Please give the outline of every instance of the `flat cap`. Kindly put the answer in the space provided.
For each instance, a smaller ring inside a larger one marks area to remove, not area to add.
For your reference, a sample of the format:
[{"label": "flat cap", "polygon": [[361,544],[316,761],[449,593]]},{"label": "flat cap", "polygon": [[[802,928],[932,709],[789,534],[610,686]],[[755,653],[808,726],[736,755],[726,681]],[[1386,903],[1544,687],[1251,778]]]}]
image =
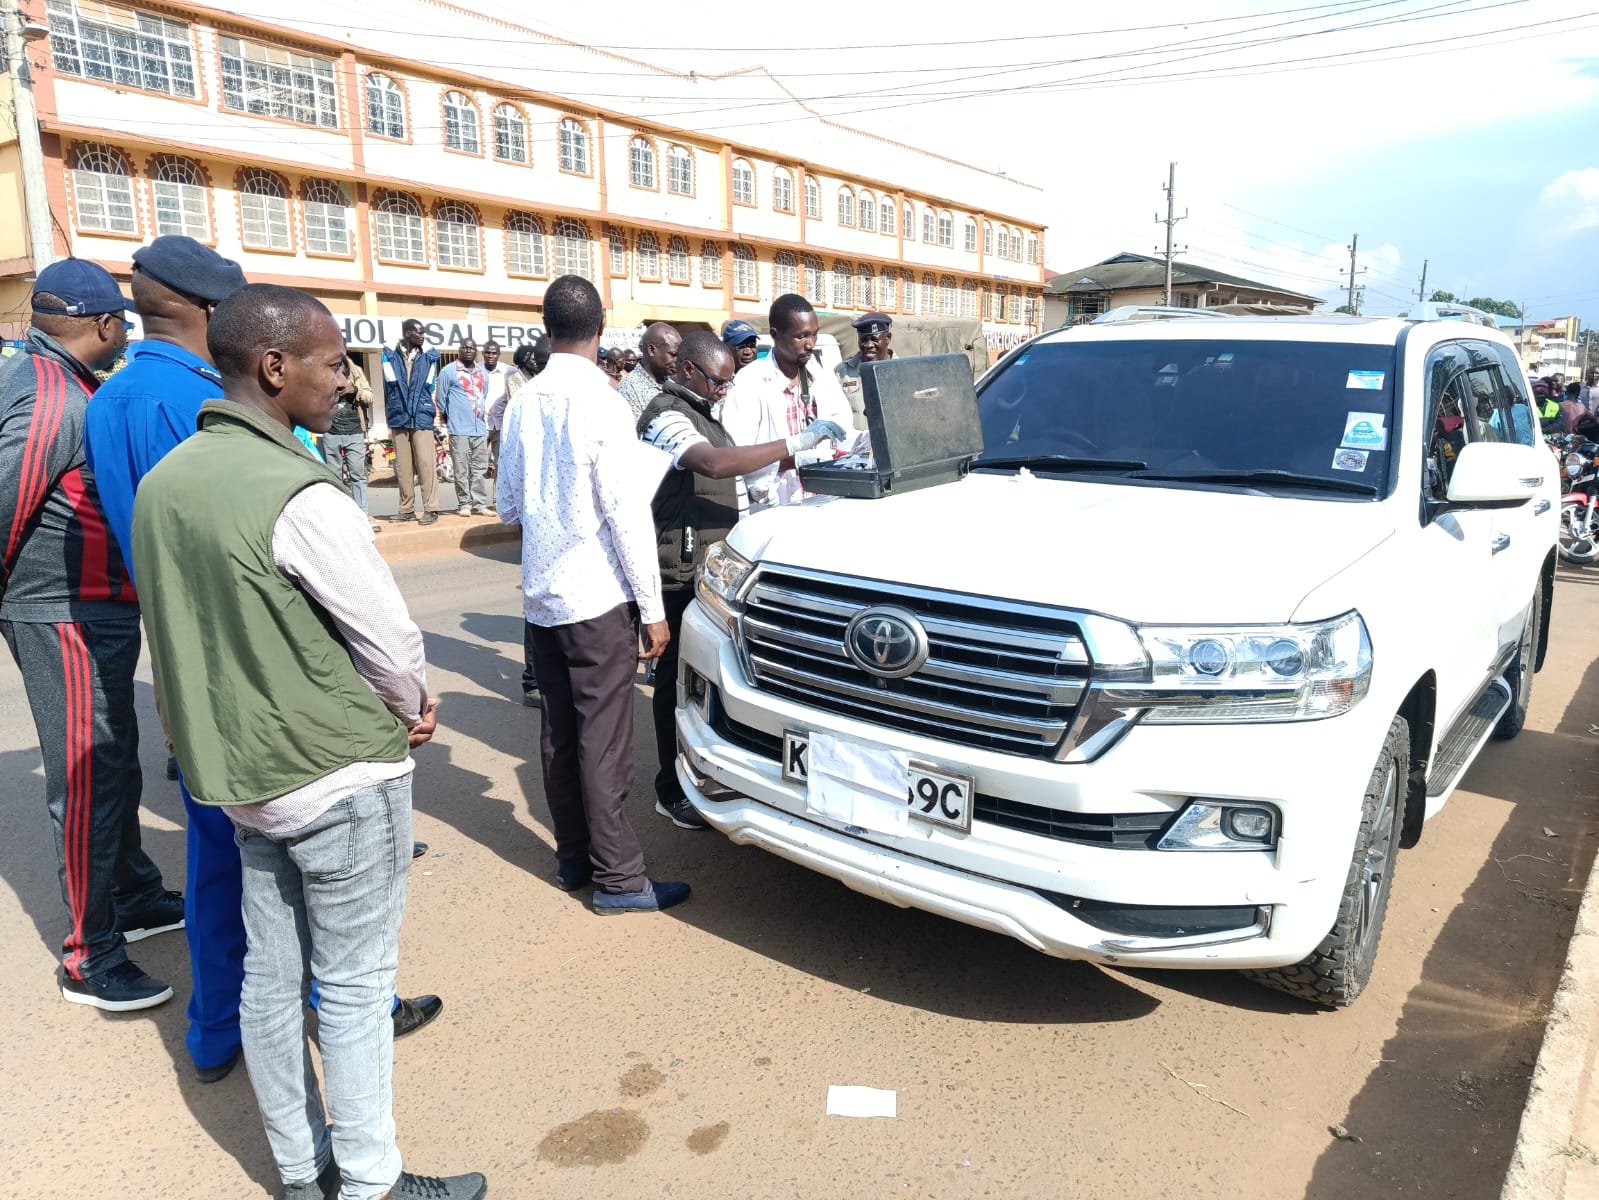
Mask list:
[{"label": "flat cap", "polygon": [[852,324],[860,336],[879,336],[887,331],[892,324],[892,318],[883,312],[870,312],[855,319]]},{"label": "flat cap", "polygon": [[192,238],[181,235],[163,235],[133,253],[134,268],[165,286],[188,297],[213,303],[220,303],[245,286],[247,281],[239,264],[220,255],[216,251]]}]

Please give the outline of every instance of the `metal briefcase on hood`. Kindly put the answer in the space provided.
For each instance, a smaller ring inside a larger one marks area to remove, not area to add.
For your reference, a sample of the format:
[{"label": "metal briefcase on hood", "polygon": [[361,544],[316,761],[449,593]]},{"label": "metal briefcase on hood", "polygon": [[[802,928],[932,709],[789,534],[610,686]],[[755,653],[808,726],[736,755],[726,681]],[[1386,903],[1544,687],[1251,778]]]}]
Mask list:
[{"label": "metal briefcase on hood", "polygon": [[855,458],[799,468],[802,486],[816,494],[876,498],[957,480],[966,474],[971,461],[983,451],[983,439],[970,360],[957,353],[862,363],[861,372],[862,395],[872,448],[871,464]]}]

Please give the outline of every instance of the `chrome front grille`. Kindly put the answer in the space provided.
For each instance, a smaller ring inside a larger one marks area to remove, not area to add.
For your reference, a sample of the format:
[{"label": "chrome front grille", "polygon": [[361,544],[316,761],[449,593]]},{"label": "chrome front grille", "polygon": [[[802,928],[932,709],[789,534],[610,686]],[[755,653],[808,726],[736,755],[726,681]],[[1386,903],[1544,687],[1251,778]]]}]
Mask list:
[{"label": "chrome front grille", "polygon": [[[789,569],[762,567],[746,594],[742,626],[743,654],[754,683],[766,691],[825,711],[975,747],[1037,757],[1052,757],[1066,738],[1084,695],[1091,663],[1077,625],[1047,610],[1007,605],[981,598],[898,588],[865,580],[846,580]],[[928,633],[928,661],[906,678],[884,679],[863,670],[845,651],[845,631],[851,620],[864,609],[885,604],[912,611]]]}]

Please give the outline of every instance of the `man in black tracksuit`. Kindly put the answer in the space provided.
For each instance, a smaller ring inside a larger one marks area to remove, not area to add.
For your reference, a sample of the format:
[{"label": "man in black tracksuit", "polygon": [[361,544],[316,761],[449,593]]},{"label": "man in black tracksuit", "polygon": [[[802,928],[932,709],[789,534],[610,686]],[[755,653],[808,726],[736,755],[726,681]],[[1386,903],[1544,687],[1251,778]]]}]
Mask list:
[{"label": "man in black tracksuit", "polygon": [[137,598],[85,462],[82,424],[98,371],[112,366],[126,345],[125,302],[112,275],[90,261],[68,258],[41,270],[33,291],[31,331],[23,351],[0,365],[0,631],[21,671],[44,762],[47,806],[54,830],[61,884],[71,919],[59,981],[64,999],[114,1012],[151,1007],[172,997],[171,987],[148,976],[127,958],[126,941],[183,926],[183,896],[165,890],[160,872],[141,847],[139,809],[142,787],[134,697],[134,673],[142,642]]},{"label": "man in black tracksuit", "polygon": [[831,421],[815,420],[799,434],[751,447],[736,447],[712,412],[731,385],[735,371],[734,355],[714,333],[703,330],[689,333],[679,349],[675,373],[664,382],[664,389],[643,411],[636,426],[643,441],[672,455],[673,468],[661,483],[653,502],[665,611],[671,637],[655,668],[653,708],[659,767],[655,782],[657,811],[683,829],[703,829],[707,825],[685,797],[675,772],[678,648],[683,616],[694,595],[695,572],[709,546],[727,535],[748,507],[743,475],[784,461],[827,440],[842,441],[846,433]]}]

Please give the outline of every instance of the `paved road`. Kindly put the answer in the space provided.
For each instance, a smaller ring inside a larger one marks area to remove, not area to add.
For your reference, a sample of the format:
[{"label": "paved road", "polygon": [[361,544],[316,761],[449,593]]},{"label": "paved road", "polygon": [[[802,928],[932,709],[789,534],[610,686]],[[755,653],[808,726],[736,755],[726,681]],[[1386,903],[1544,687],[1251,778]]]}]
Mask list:
[{"label": "paved road", "polygon": [[[1377,980],[1354,1011],[1316,1012],[1224,973],[1133,973],[1049,960],[1000,937],[881,904],[765,854],[667,826],[638,795],[635,812],[654,872],[695,883],[696,898],[670,916],[603,921],[545,882],[553,864],[531,755],[536,717],[514,702],[520,653],[514,567],[503,550],[405,566],[400,578],[429,637],[433,685],[443,699],[441,737],[419,754],[417,832],[433,849],[412,875],[400,990],[441,992],[448,1002],[440,1022],[397,1048],[397,1120],[408,1163],[418,1170],[483,1169],[496,1197],[1058,1197],[1496,1197],[1581,884],[1593,853],[1599,709],[1599,571],[1561,580],[1551,656],[1524,736],[1490,751],[1399,871]],[[62,1003],[52,986],[52,946],[64,921],[39,793],[38,760],[17,674],[7,659],[0,674],[0,977],[12,980],[0,1044],[0,1196],[32,1197],[254,1197],[274,1180],[245,1074],[205,1089],[193,1082],[183,1051],[181,1005],[113,1018]],[[145,688],[146,843],[174,881],[182,878],[181,806],[160,772],[163,752]],[[897,1089],[897,1120],[825,1119],[825,1089],[836,1082]],[[167,935],[135,948],[147,969],[181,982],[188,972],[182,937]]]}]

